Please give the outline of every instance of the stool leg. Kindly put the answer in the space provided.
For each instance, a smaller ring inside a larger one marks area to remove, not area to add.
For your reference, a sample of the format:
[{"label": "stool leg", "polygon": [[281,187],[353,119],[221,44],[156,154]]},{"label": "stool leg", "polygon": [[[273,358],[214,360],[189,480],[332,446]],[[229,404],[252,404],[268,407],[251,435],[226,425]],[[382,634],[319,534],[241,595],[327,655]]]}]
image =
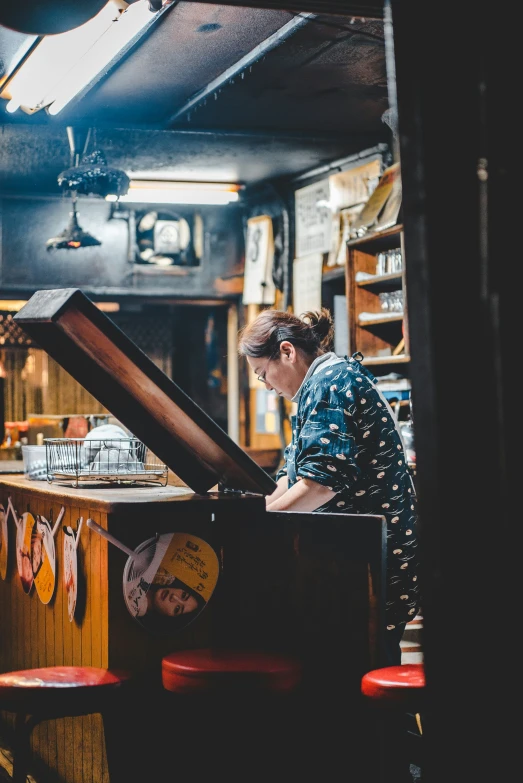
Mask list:
[{"label": "stool leg", "polygon": [[110,783],[127,783],[140,778],[136,777],[137,768],[134,762],[134,753],[133,742],[136,735],[136,704],[132,707],[129,695],[119,693],[112,697],[113,701],[109,704],[104,706],[100,713],[103,720],[105,745]]},{"label": "stool leg", "polygon": [[13,772],[12,779],[13,783],[26,783],[31,753],[30,740],[31,734],[33,729],[38,722],[38,718],[21,713],[17,713],[15,719],[15,727],[13,743]]},{"label": "stool leg", "polygon": [[410,747],[408,739],[407,720],[407,713],[398,713],[394,715],[387,714],[378,716],[377,725],[379,748],[378,759],[379,769],[378,778],[381,783],[412,783],[412,778],[410,771]]}]

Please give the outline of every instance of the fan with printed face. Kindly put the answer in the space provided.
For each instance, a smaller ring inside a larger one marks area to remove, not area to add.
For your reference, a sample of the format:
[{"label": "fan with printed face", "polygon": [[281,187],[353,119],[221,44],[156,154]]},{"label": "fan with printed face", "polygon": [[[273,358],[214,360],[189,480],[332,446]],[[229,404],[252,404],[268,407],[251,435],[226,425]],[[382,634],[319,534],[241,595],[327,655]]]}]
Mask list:
[{"label": "fan with printed face", "polygon": [[194,266],[197,262],[191,240],[191,231],[188,221],[177,213],[151,211],[147,212],[137,212],[136,220],[137,263],[163,267],[170,266]]}]

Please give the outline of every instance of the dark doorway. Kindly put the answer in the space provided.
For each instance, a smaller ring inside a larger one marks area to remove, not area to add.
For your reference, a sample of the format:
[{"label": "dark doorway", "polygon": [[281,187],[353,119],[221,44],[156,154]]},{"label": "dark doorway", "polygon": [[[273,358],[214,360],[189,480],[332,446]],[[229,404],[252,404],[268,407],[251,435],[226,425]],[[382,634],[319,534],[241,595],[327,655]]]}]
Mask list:
[{"label": "dark doorway", "polygon": [[226,432],[228,424],[227,417],[227,307],[211,305],[175,305],[173,309],[173,352],[172,379]]}]

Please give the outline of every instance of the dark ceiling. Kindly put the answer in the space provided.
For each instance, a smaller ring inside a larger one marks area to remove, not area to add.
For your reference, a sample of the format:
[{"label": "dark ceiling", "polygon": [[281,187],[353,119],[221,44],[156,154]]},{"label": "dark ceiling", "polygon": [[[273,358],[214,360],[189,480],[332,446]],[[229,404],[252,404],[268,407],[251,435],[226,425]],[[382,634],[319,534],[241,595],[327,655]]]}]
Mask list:
[{"label": "dark ceiling", "polygon": [[[390,130],[381,118],[388,107],[383,20],[349,16],[331,16],[194,2],[178,2],[166,7],[151,31],[82,97],[54,117],[42,110],[34,114],[8,114],[1,99],[0,190],[5,193],[58,193],[56,177],[70,162],[66,126],[94,128],[91,140],[105,152],[109,164],[144,176],[196,180],[234,180],[249,186],[280,177],[293,177],[330,162],[392,140]],[[0,26],[0,57],[7,77],[12,57],[27,36]]]}]

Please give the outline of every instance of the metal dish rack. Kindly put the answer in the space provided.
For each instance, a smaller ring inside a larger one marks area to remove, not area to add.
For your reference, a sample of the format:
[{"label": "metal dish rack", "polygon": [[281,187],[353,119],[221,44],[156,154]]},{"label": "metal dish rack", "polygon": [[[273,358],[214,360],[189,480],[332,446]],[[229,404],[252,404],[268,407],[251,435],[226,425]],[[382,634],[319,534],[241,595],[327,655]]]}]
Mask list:
[{"label": "metal dish rack", "polygon": [[47,471],[47,481],[70,481],[76,486],[81,482],[97,482],[123,484],[132,484],[151,483],[166,486],[168,478],[168,467],[159,461],[141,441],[133,437],[123,439],[51,438],[45,439]]}]

